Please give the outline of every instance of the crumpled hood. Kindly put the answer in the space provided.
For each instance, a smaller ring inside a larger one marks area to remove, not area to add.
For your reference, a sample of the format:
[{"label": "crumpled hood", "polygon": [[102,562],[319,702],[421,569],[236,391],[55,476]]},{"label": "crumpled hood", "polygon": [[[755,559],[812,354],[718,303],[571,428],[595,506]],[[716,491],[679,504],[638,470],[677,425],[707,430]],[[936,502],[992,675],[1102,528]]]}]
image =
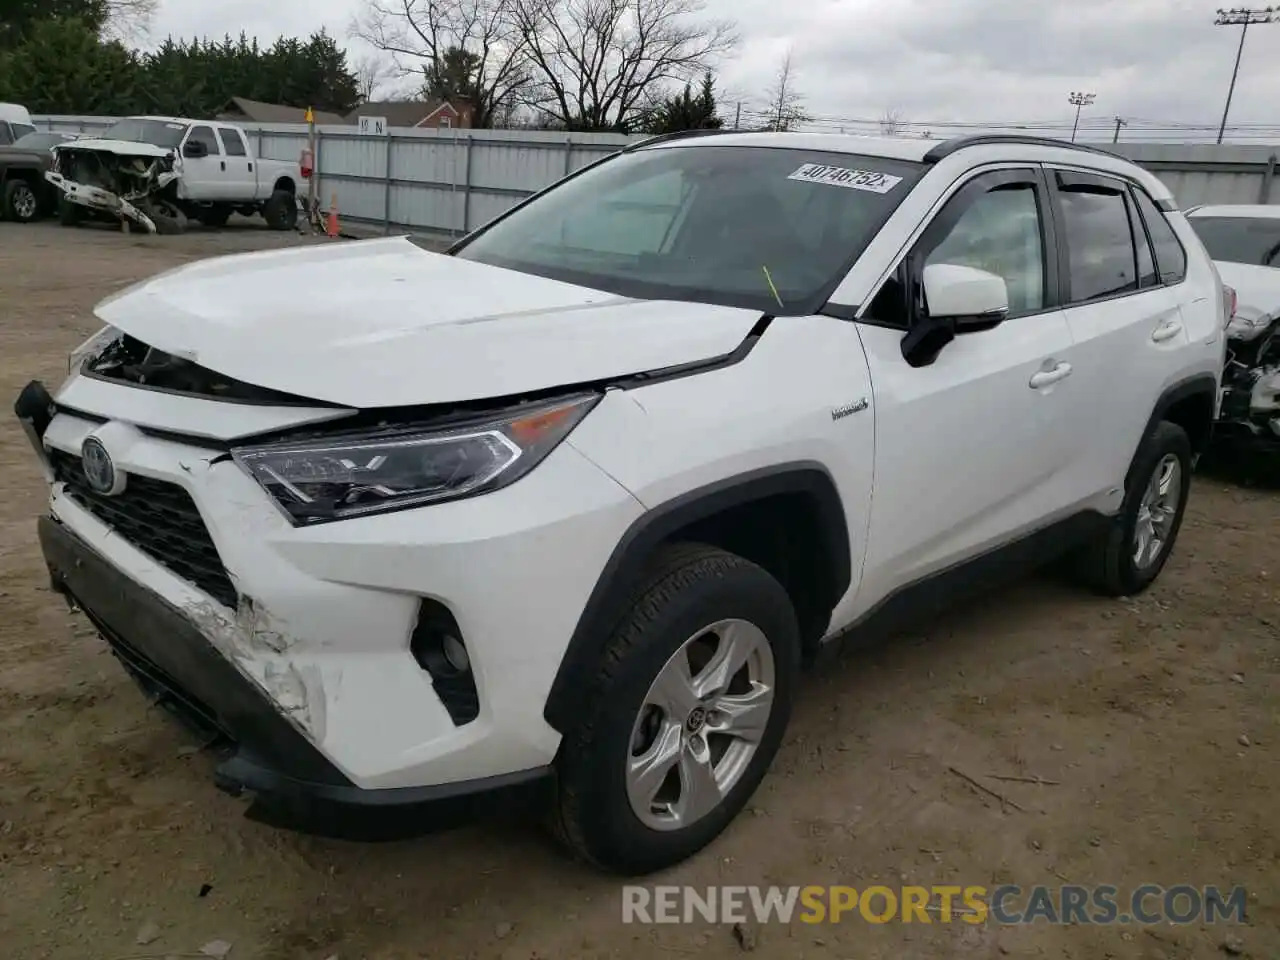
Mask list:
[{"label": "crumpled hood", "polygon": [[684,302],[630,300],[592,289],[424,251],[403,237],[337,243],[218,257],[185,265],[142,282],[103,300],[94,311],[101,320],[154,347],[244,382],[307,398],[361,408],[414,405],[484,399],[633,374],[717,357],[737,348],[760,317],[756,311]]},{"label": "crumpled hood", "polygon": [[58,150],[79,150],[102,151],[122,156],[161,158],[175,153],[177,148],[164,148],[152,144],[118,140],[81,138],[60,144],[56,144],[53,149]]}]

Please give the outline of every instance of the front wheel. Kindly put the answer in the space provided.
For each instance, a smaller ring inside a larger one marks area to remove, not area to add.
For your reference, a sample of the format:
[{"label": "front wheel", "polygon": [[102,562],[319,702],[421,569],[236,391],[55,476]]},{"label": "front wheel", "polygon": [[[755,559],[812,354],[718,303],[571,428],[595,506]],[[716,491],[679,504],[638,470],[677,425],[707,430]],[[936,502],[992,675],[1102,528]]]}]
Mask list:
[{"label": "front wheel", "polygon": [[714,840],[737,815],[761,782],[781,743],[790,713],[799,660],[799,628],[788,594],[770,574],[745,559],[709,546],[681,545],[664,550],[605,649],[596,679],[584,696],[578,724],[567,733],[558,762],[558,795],[553,824],[559,837],[577,854],[605,870],[632,875],[648,873],[684,860]]},{"label": "front wheel", "polygon": [[1149,587],[1160,574],[1172,550],[1181,526],[1189,493],[1193,466],[1192,448],[1186,432],[1177,425],[1166,421],[1160,423],[1142,445],[1134,461],[1131,481],[1120,512],[1106,531],[1076,555],[1076,570],[1083,580],[1099,593],[1111,596],[1135,595]]},{"label": "front wheel", "polygon": [[39,212],[39,199],[29,181],[19,179],[13,179],[5,183],[0,205],[6,217],[16,222],[25,223],[35,220]]}]

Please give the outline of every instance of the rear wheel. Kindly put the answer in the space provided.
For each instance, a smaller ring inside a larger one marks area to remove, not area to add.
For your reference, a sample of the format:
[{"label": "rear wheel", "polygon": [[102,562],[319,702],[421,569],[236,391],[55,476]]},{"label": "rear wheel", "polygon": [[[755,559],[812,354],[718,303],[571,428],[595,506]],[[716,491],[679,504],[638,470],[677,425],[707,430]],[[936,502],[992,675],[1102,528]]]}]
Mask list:
[{"label": "rear wheel", "polygon": [[1075,557],[1075,571],[1090,587],[1103,594],[1113,596],[1135,595],[1150,586],[1160,574],[1173,548],[1184,516],[1193,466],[1192,448],[1186,432],[1175,423],[1161,422],[1143,444],[1134,461],[1131,484],[1127,491],[1121,510],[1107,530]]},{"label": "rear wheel", "polygon": [[39,199],[33,187],[27,180],[13,179],[4,184],[2,206],[5,217],[13,221],[25,223],[36,219],[39,212]]},{"label": "rear wheel", "polygon": [[584,692],[579,722],[566,736],[558,762],[558,796],[553,825],[561,839],[577,854],[604,869],[626,874],[644,874],[690,857],[720,834],[750,799],[779,748],[791,710],[792,692],[799,664],[799,631],[790,599],[779,583],[759,566],[719,549],[683,544],[662,552],[607,646],[591,689]]},{"label": "rear wheel", "polygon": [[297,206],[297,200],[295,194],[287,190],[275,190],[263,207],[263,217],[270,228],[276,230],[290,230],[296,228],[298,211]]}]

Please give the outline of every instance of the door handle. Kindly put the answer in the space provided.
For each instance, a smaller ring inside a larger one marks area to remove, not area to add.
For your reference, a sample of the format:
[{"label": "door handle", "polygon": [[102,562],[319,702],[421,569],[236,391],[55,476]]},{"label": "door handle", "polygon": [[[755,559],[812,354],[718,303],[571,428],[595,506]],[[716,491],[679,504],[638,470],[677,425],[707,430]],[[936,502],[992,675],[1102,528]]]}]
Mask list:
[{"label": "door handle", "polygon": [[1040,389],[1061,381],[1071,374],[1073,368],[1068,362],[1059,362],[1051,368],[1043,369],[1032,375],[1029,381],[1029,386],[1033,389]]},{"label": "door handle", "polygon": [[223,171],[227,170],[226,169],[226,163],[224,159],[224,161],[220,161],[220,169]]},{"label": "door handle", "polygon": [[1172,339],[1182,332],[1183,327],[1181,322],[1177,320],[1167,320],[1161,322],[1151,334],[1151,340],[1158,343]]}]

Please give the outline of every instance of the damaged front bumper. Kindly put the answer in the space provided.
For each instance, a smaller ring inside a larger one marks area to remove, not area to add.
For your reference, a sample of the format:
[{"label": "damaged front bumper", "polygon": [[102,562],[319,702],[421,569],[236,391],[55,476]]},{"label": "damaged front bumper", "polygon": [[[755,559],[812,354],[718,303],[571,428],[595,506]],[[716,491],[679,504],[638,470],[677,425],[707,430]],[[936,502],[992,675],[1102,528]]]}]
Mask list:
[{"label": "damaged front bumper", "polygon": [[219,787],[235,796],[250,791],[254,801],[248,813],[251,819],[325,836],[361,840],[393,839],[443,829],[483,816],[539,808],[549,796],[550,771],[544,768],[468,781],[421,787],[366,789],[354,785],[242,674],[214,648],[181,610],[127,577],[53,516],[39,520],[39,537],[54,589],[93,623],[114,654],[143,690],[211,744],[220,757],[214,776]]},{"label": "damaged front bumper", "polygon": [[96,212],[104,213],[134,222],[150,233],[157,233],[157,226],[149,216],[132,203],[116,194],[102,188],[73,181],[54,171],[50,171],[45,174],[46,179],[60,191],[64,201],[88,208]]}]

